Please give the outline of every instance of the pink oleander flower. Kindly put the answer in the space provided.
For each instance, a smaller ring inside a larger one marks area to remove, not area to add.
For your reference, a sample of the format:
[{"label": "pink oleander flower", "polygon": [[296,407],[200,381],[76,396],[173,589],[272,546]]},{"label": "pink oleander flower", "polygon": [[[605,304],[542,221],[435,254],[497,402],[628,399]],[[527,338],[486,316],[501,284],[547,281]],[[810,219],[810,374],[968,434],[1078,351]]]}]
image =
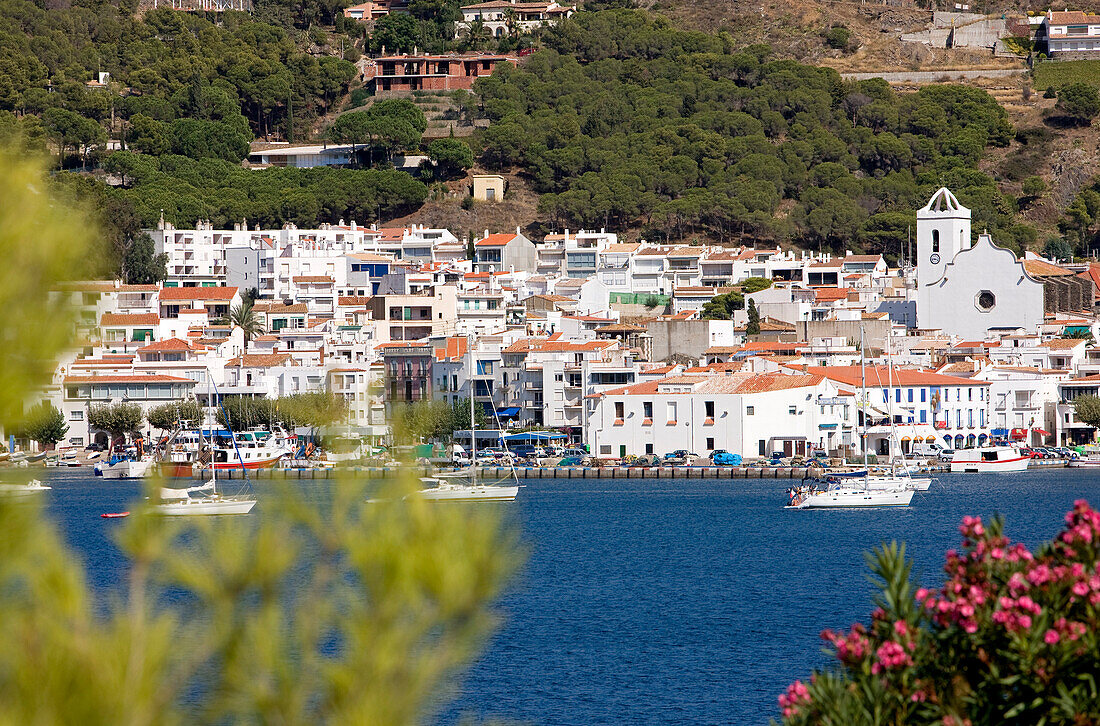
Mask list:
[{"label": "pink oleander flower", "polygon": [[1044,641],[1048,644],[1053,644],[1057,643],[1060,639],[1060,634],[1056,630],[1048,629],[1044,635]]},{"label": "pink oleander flower", "polygon": [[800,681],[796,681],[787,687],[787,691],[778,697],[779,704],[782,710],[784,717],[789,718],[795,715],[798,709],[802,704],[811,702],[811,698],[807,686]]}]

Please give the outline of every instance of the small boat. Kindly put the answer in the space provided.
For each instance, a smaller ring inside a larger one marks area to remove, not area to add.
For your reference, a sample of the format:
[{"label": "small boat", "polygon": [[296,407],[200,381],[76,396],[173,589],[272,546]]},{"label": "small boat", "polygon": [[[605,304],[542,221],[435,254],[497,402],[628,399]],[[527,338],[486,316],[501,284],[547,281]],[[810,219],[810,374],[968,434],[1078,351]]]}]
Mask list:
[{"label": "small boat", "polygon": [[1072,468],[1096,468],[1100,467],[1100,447],[1090,445],[1078,450],[1081,452],[1079,457],[1069,461],[1068,466]]},{"label": "small boat", "polygon": [[105,479],[129,479],[142,478],[154,462],[151,458],[146,457],[138,458],[133,458],[125,456],[113,456],[107,461],[96,464],[94,468],[97,476],[101,476]]},{"label": "small boat", "polygon": [[88,455],[86,458],[90,461],[98,459],[101,455],[101,452],[95,451]]},{"label": "small boat", "polygon": [[38,452],[40,453],[29,455],[26,460],[31,463],[35,463],[44,460],[47,456],[49,452]]},{"label": "small boat", "polygon": [[956,451],[952,459],[950,471],[954,473],[984,473],[1017,472],[1027,470],[1031,458],[1024,455],[1014,448],[1006,446],[992,446],[988,447],[969,449],[963,449]]},{"label": "small boat", "polygon": [[0,483],[0,496],[11,497],[18,497],[31,495],[52,489],[52,487],[46,485],[37,479],[33,479],[24,484]]},{"label": "small boat", "polygon": [[128,517],[130,514],[129,510],[124,512],[104,513],[100,516],[107,519],[122,518]]},{"label": "small boat", "polygon": [[423,484],[432,485],[416,492],[414,496],[431,501],[514,501],[518,493],[519,485],[506,486],[458,481],[454,481],[441,477],[425,477],[420,480]]},{"label": "small boat", "polygon": [[65,466],[73,468],[83,466],[83,463],[78,461],[64,461]]}]

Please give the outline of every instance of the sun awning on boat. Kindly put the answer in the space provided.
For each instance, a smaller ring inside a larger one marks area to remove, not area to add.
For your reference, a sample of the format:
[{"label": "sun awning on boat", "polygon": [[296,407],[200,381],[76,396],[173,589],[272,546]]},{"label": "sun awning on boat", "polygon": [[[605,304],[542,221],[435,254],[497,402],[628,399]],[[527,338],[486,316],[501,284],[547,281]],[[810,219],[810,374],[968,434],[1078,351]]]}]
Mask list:
[{"label": "sun awning on boat", "polygon": [[566,434],[542,431],[529,431],[519,433],[506,435],[502,437],[505,441],[511,442],[534,441],[542,441],[563,439],[567,438]]}]

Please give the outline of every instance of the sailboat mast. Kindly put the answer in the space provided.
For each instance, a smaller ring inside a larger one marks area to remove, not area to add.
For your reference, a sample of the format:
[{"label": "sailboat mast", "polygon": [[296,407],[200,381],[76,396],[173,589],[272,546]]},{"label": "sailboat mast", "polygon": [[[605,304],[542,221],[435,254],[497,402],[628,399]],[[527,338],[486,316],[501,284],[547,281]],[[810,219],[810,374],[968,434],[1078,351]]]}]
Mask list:
[{"label": "sailboat mast", "polygon": [[473,353],[473,347],[471,338],[468,334],[467,339],[470,362],[470,393],[469,397],[470,407],[471,456],[471,472],[472,482],[476,485],[478,472],[476,458],[476,421],[474,411],[474,396],[476,388],[476,362]]},{"label": "sailboat mast", "polygon": [[[216,493],[216,460],[212,437],[211,439],[210,452],[211,482],[213,486],[213,492]],[[213,385],[209,368],[207,368],[206,372],[208,395]],[[201,425],[200,428],[200,441],[202,437]],[[215,422],[216,420],[216,413],[215,415]]]},{"label": "sailboat mast", "polygon": [[866,422],[868,405],[867,401],[866,382],[864,328],[861,323],[860,330],[861,376],[861,390],[862,408],[863,408],[861,420],[861,438],[863,454],[863,461],[865,470],[869,465],[868,461],[867,442],[867,429]]}]

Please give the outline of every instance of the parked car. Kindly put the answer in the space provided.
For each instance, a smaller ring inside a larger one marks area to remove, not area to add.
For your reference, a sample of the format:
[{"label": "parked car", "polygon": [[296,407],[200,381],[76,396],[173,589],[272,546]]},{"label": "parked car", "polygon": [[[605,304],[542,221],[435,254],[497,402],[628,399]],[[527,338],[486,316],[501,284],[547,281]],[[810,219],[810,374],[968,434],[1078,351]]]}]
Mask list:
[{"label": "parked car", "polygon": [[561,456],[566,457],[574,457],[585,458],[588,456],[588,452],[584,451],[583,449],[577,448],[566,448],[561,454]]},{"label": "parked car", "polygon": [[1024,446],[1018,449],[1021,455],[1026,456],[1032,458],[1041,458],[1040,453],[1033,448]]},{"label": "parked car", "polygon": [[547,452],[541,447],[533,445],[515,445],[508,450],[517,457],[522,458],[539,458],[547,456]]}]

